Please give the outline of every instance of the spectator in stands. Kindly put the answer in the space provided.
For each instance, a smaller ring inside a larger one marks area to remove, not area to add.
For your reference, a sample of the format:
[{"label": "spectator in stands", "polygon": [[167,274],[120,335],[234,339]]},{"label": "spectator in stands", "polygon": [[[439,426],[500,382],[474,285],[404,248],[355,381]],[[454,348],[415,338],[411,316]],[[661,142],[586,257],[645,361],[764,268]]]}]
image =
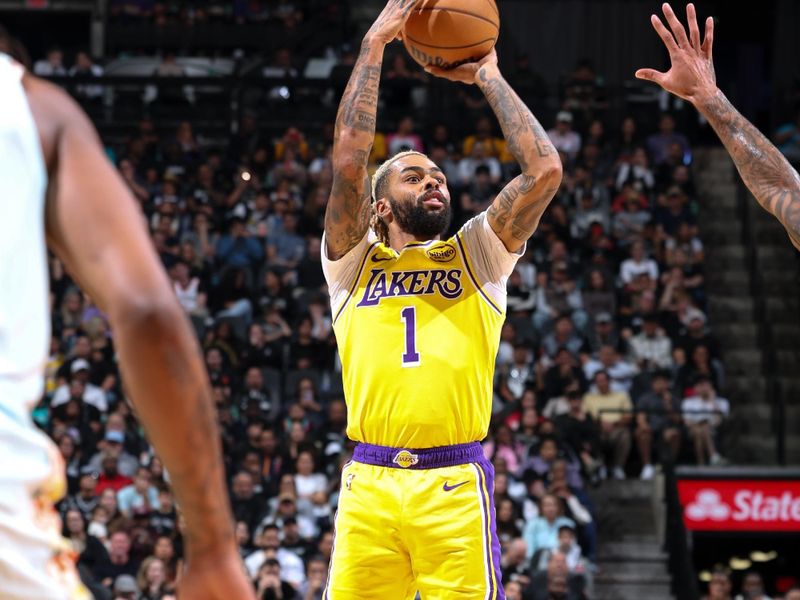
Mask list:
[{"label": "spectator in stands", "polygon": [[655,215],[655,221],[658,230],[657,235],[660,239],[665,239],[676,236],[681,224],[685,224],[690,226],[692,233],[695,231],[695,219],[688,205],[688,199],[684,191],[679,186],[671,186],[666,192],[664,203],[657,208]]},{"label": "spectator in stands", "polygon": [[469,186],[479,167],[483,166],[488,168],[490,182],[494,185],[498,185],[502,176],[502,172],[500,163],[498,159],[488,155],[485,144],[482,142],[477,141],[473,144],[471,153],[460,160],[458,166],[459,179],[458,183],[463,186]]},{"label": "spectator in stands", "polygon": [[307,561],[306,572],[306,581],[299,587],[299,593],[301,600],[322,600],[325,587],[327,580],[328,562],[322,555],[314,555]]},{"label": "spectator in stands", "polygon": [[[415,99],[419,97],[416,90],[420,89],[426,91],[421,86],[425,81],[425,75],[420,69],[410,69],[405,52],[398,52],[393,57],[389,68],[386,72],[383,79],[382,94],[385,98],[387,109],[392,113],[398,110],[407,110],[411,106],[417,106]],[[394,155],[398,151],[392,151],[390,142],[389,155]],[[419,146],[421,152],[422,145],[420,141]]]},{"label": "spectator in stands", "polygon": [[719,567],[714,569],[711,575],[711,579],[708,586],[708,593],[703,600],[732,600],[731,590],[732,586],[729,569]]},{"label": "spectator in stands", "polygon": [[650,372],[660,369],[668,369],[673,365],[672,350],[672,343],[670,339],[659,326],[658,314],[652,313],[643,316],[641,332],[628,340],[628,350],[629,360],[642,372]]},{"label": "spectator in stands", "polygon": [[108,561],[108,554],[102,542],[94,536],[88,533],[84,516],[80,510],[76,508],[67,511],[64,518],[64,526],[63,535],[67,540],[78,559],[78,566],[91,569],[94,564]]},{"label": "spectator in stands", "polygon": [[124,515],[129,517],[134,515],[143,514],[149,514],[151,511],[158,510],[160,506],[158,491],[151,483],[151,472],[145,467],[139,467],[134,478],[133,483],[119,490],[117,498],[120,512]]},{"label": "spectator in stands", "polygon": [[784,596],[784,600],[800,600],[800,586],[795,585],[791,589],[787,590]]},{"label": "spectator in stands", "polygon": [[715,439],[717,432],[725,417],[729,415],[730,407],[727,399],[719,397],[709,377],[701,375],[696,380],[694,384],[694,395],[685,399],[682,404],[683,419],[687,426],[693,443],[697,464],[701,465],[709,463],[713,465],[723,464],[724,460],[718,452]]},{"label": "spectator in stands", "polygon": [[564,154],[571,161],[575,159],[580,151],[581,147],[581,135],[572,130],[573,116],[571,112],[567,111],[560,111],[556,116],[556,122],[554,128],[548,131],[547,134],[558,151]]},{"label": "spectator in stands", "polygon": [[721,359],[719,342],[707,327],[707,317],[702,311],[696,308],[691,308],[682,315],[682,323],[686,327],[678,339],[677,345],[685,354],[688,357],[692,356],[696,347],[701,345],[706,347],[712,359]]},{"label": "spectator in stands", "polygon": [[656,282],[658,281],[659,270],[656,261],[647,256],[644,243],[641,239],[633,241],[631,245],[630,256],[631,257],[622,262],[619,275],[622,282],[626,286],[630,284],[640,275],[645,275],[649,283],[650,289],[655,289]]},{"label": "spectator in stands", "polygon": [[682,134],[675,131],[676,124],[673,116],[668,113],[663,113],[659,121],[659,132],[652,135],[647,139],[647,148],[652,158],[655,165],[660,165],[666,161],[667,157],[667,150],[669,145],[675,143],[680,144],[683,155],[687,155],[689,151],[689,144],[687,138]]},{"label": "spectator in stands", "polygon": [[554,421],[556,430],[560,438],[580,461],[584,472],[595,482],[602,462],[598,460],[600,447],[599,430],[597,422],[584,406],[584,394],[578,389],[573,389],[566,392],[569,409],[567,413],[557,416]]},{"label": "spectator in stands", "polygon": [[[508,542],[504,553],[501,559],[501,567],[504,585],[507,599],[512,600],[509,591],[514,583],[519,586],[526,587],[530,582],[530,562],[526,556],[526,552],[527,548],[524,540],[520,538],[516,538]],[[520,600],[522,597],[520,588]]]},{"label": "spectator in stands", "polygon": [[245,558],[245,565],[252,577],[256,577],[266,557],[275,552],[274,556],[280,565],[285,580],[300,586],[305,579],[305,570],[301,559],[294,553],[280,546],[280,530],[278,526],[272,523],[266,523],[261,532],[256,534],[256,544],[258,549]]},{"label": "spectator in stands", "polygon": [[167,594],[172,591],[167,589],[166,580],[166,569],[164,563],[159,559],[149,555],[142,563],[139,569],[137,577],[137,581],[139,592],[138,600],[161,600]]},{"label": "spectator in stands", "polygon": [[139,592],[139,588],[136,579],[131,575],[127,574],[123,574],[116,577],[113,582],[113,600],[136,600]]},{"label": "spectator in stands", "polygon": [[67,71],[63,63],[63,52],[58,46],[53,46],[47,50],[46,57],[35,62],[33,69],[34,74],[41,77],[62,76],[67,76]]},{"label": "spectator in stands", "polygon": [[679,368],[675,378],[675,387],[678,392],[685,397],[687,394],[691,394],[693,382],[700,376],[708,378],[716,389],[721,389],[724,383],[722,370],[718,362],[711,357],[707,347],[703,345],[695,345],[690,356],[684,358],[681,352],[677,353],[680,360],[683,361]]},{"label": "spectator in stands", "polygon": [[[594,389],[583,397],[586,409],[600,425],[600,443],[603,453],[611,455],[611,471],[614,478],[623,481],[626,478],[624,468],[630,452],[631,442],[631,433],[629,427],[633,419],[632,411],[633,407],[630,397],[626,391],[612,391],[609,375],[607,371],[600,369],[593,375]],[[605,472],[605,466],[601,470],[601,477]]]},{"label": "spectator in stands", "polygon": [[665,242],[665,262],[670,265],[674,263],[674,254],[679,251],[684,252],[688,258],[689,265],[699,265],[703,263],[704,259],[704,248],[702,242],[694,233],[693,229],[690,224],[686,222],[682,222],[678,226],[675,237],[668,238]]},{"label": "spectator in stands", "polygon": [[643,194],[632,185],[626,184],[615,202],[615,206],[618,200],[622,200],[622,208],[614,215],[613,232],[621,248],[626,248],[640,239],[646,234],[646,230],[651,221],[651,216],[647,201]]},{"label": "spectator in stands", "polygon": [[[116,478],[117,473],[126,478],[133,476],[138,468],[138,460],[124,449],[124,434],[118,431],[112,430],[106,432],[103,439],[97,446],[101,449],[89,461],[86,468],[93,472],[98,473],[102,472],[98,485],[110,479],[105,479],[104,474],[111,478]],[[101,489],[96,493],[102,493]],[[132,481],[128,480],[126,485]]]},{"label": "spectator in stands", "polygon": [[[104,72],[102,67],[94,63],[89,55],[86,51],[79,51],[76,56],[75,63],[69,70],[69,76],[98,77],[102,77]],[[100,85],[81,85],[76,87],[76,94],[81,98],[90,101],[100,100],[103,96],[104,92],[104,87]]]},{"label": "spectator in stands", "polygon": [[111,534],[108,549],[109,560],[96,563],[92,569],[93,575],[107,587],[111,586],[118,576],[123,575],[135,576],[138,570],[139,563],[131,554],[131,538],[128,532],[124,530],[119,530]]},{"label": "spectator in stands", "polygon": [[662,443],[669,452],[671,460],[676,460],[679,453],[682,439],[681,432],[681,411],[680,400],[674,397],[670,389],[670,378],[667,371],[656,371],[651,377],[651,390],[637,399],[636,429],[635,433],[638,449],[643,467],[640,476],[644,481],[653,478],[654,472],[652,457],[654,445],[659,453]]},{"label": "spectator in stands", "polygon": [[279,561],[275,557],[270,557],[265,559],[259,568],[255,580],[257,597],[263,600],[294,600],[298,597],[296,589],[287,581],[283,579],[281,566]]},{"label": "spectator in stands", "polygon": [[245,227],[243,217],[234,217],[229,220],[229,228],[227,234],[220,236],[215,249],[216,258],[225,267],[238,267],[248,269],[255,267],[263,258],[263,251],[257,240],[249,235]]},{"label": "spectator in stands", "polygon": [[575,328],[580,331],[584,330],[588,320],[586,313],[583,309],[583,304],[581,292],[575,281],[570,274],[568,264],[564,262],[556,262],[552,266],[549,278],[546,273],[540,273],[536,310],[533,316],[533,323],[540,334],[549,331],[554,320],[565,315],[570,317]]},{"label": "spectator in stands", "polygon": [[464,139],[462,152],[463,156],[468,156],[472,155],[475,145],[479,143],[482,144],[485,156],[491,157],[503,162],[508,162],[506,144],[505,140],[494,135],[492,121],[488,118],[484,116],[477,120],[475,127],[475,132]]},{"label": "spectator in stands", "polygon": [[573,521],[563,516],[563,503],[557,496],[550,494],[544,494],[539,503],[540,515],[526,524],[523,535],[526,546],[528,559],[532,558],[537,551],[556,548],[558,544],[558,534],[559,528],[566,525],[574,529],[575,525]]},{"label": "spectator in stands", "polygon": [[773,600],[765,594],[763,578],[757,571],[748,571],[744,576],[741,587],[741,594],[736,596],[734,600]]},{"label": "spectator in stands", "polygon": [[399,120],[396,131],[388,135],[386,139],[387,142],[389,155],[391,156],[400,152],[410,150],[423,153],[424,149],[422,138],[414,132],[415,127],[413,117],[406,115]]},{"label": "spectator in stands", "polygon": [[584,363],[583,368],[586,379],[591,381],[600,370],[605,371],[610,378],[612,390],[628,393],[632,386],[633,378],[638,374],[638,369],[632,364],[621,358],[615,347],[610,345],[604,345],[598,350],[596,359],[592,358]]},{"label": "spectator in stands", "polygon": [[619,337],[613,317],[610,312],[599,312],[594,319],[593,326],[588,335],[588,342],[589,348],[592,353],[597,353],[604,346],[610,346],[614,348],[618,348],[620,344]]},{"label": "spectator in stands", "polygon": [[617,190],[622,191],[625,186],[629,186],[637,192],[642,193],[651,194],[655,188],[655,177],[653,172],[649,165],[647,154],[644,148],[638,146],[634,150],[629,162],[625,161],[621,163],[616,175],[615,186]]}]

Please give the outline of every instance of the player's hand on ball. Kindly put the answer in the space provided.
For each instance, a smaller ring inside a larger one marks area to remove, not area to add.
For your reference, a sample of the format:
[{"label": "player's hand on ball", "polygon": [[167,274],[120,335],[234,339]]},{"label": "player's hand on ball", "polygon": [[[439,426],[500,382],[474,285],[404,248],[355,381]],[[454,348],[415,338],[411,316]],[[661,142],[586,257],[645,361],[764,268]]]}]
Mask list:
[{"label": "player's hand on ball", "polygon": [[383,10],[368,31],[364,40],[372,40],[387,45],[398,37],[405,24],[414,8],[422,2],[422,0],[389,0]]},{"label": "player's hand on ball", "polygon": [[255,595],[253,587],[247,576],[240,558],[234,551],[220,556],[201,557],[190,561],[186,570],[180,577],[178,588],[178,600],[228,600],[232,599],[243,600],[255,600]]},{"label": "player's hand on ball", "polygon": [[433,75],[453,81],[468,84],[475,84],[477,80],[478,74],[481,69],[497,68],[498,59],[494,48],[486,56],[477,62],[467,63],[451,69],[444,69],[431,65],[425,67],[425,71]]}]

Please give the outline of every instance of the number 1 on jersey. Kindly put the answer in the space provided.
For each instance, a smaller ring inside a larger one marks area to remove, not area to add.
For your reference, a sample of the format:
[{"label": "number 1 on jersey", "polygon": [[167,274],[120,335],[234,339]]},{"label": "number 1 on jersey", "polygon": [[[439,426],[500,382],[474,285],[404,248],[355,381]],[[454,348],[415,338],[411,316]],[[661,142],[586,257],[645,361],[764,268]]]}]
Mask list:
[{"label": "number 1 on jersey", "polygon": [[402,357],[402,366],[407,367],[420,366],[420,357],[416,350],[416,314],[414,306],[408,306],[401,309],[401,321],[403,321],[405,326],[405,351]]}]

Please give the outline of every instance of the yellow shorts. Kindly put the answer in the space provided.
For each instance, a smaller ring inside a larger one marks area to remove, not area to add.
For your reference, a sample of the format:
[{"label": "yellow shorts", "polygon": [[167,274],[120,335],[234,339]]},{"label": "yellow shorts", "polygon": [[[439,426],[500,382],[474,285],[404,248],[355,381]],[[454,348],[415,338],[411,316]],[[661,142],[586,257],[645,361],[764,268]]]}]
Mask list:
[{"label": "yellow shorts", "polygon": [[495,529],[493,467],[484,457],[479,443],[424,450],[409,450],[359,444],[353,458],[343,469],[331,566],[324,600],[390,600],[413,599],[418,590],[423,600],[471,599],[478,600],[504,600],[500,568],[500,547]]}]

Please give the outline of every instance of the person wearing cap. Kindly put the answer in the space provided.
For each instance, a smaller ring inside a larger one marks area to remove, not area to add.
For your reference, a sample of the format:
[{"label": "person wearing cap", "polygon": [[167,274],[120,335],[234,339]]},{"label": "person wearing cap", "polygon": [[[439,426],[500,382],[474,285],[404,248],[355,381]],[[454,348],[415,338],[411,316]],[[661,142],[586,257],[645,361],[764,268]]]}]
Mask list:
[{"label": "person wearing cap", "polygon": [[573,116],[571,112],[562,110],[557,113],[554,127],[546,132],[553,144],[560,153],[564,153],[571,161],[575,159],[580,152],[582,143],[580,134],[572,130]]},{"label": "person wearing cap", "polygon": [[114,600],[135,600],[139,592],[139,589],[136,580],[132,575],[127,574],[117,575],[113,585],[113,596]]},{"label": "person wearing cap", "polygon": [[71,399],[72,395],[71,382],[76,381],[81,382],[83,390],[80,397],[83,402],[94,407],[99,411],[104,414],[108,411],[108,402],[105,394],[101,388],[92,384],[89,381],[90,369],[90,363],[84,358],[79,358],[71,362],[70,371],[70,382],[63,384],[57,388],[53,395],[51,402],[51,409],[66,403]]},{"label": "person wearing cap", "polygon": [[677,345],[684,352],[686,357],[691,357],[696,347],[700,345],[706,346],[709,351],[711,358],[719,360],[721,358],[720,345],[717,339],[707,328],[707,316],[699,309],[692,307],[683,314],[682,321],[684,329],[678,338]]},{"label": "person wearing cap", "polygon": [[682,424],[680,400],[674,396],[670,387],[670,377],[668,371],[660,370],[654,373],[651,379],[651,389],[638,398],[636,402],[637,409],[635,434],[637,446],[643,467],[639,479],[646,480],[652,479],[655,473],[652,458],[654,441],[658,451],[663,443],[671,454],[671,460],[677,459],[680,449],[682,434]]},{"label": "person wearing cap", "polygon": [[671,368],[673,363],[672,352],[672,343],[670,339],[659,326],[658,316],[652,312],[643,316],[641,332],[628,339],[628,359],[638,367],[640,371],[652,371],[656,369],[666,369]]},{"label": "person wearing cap", "polygon": [[103,439],[99,444],[99,450],[88,462],[87,467],[95,472],[100,473],[104,468],[105,458],[109,456],[113,457],[117,459],[117,469],[122,476],[129,477],[133,477],[139,465],[138,459],[124,450],[125,435],[121,432],[116,430],[110,430],[105,433]]},{"label": "person wearing cap", "polygon": [[614,318],[610,312],[603,311],[596,314],[593,319],[594,325],[590,331],[588,337],[588,341],[591,352],[596,353],[604,346],[619,347],[620,343],[616,325]]},{"label": "person wearing cap", "polygon": [[725,417],[729,416],[730,408],[728,400],[718,396],[710,379],[706,375],[701,375],[696,378],[694,385],[694,395],[684,399],[682,405],[683,418],[688,427],[693,442],[697,464],[702,465],[709,463],[713,465],[723,464],[724,460],[717,451],[715,439],[716,432]]}]

